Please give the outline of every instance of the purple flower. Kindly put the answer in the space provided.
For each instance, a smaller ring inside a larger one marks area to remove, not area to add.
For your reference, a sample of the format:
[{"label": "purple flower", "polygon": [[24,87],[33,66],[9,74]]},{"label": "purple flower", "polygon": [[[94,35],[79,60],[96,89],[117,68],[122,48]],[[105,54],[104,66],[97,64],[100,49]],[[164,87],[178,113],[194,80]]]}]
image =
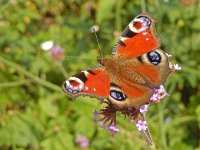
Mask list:
[{"label": "purple flower", "polygon": [[97,124],[98,123],[97,116],[99,113],[96,109],[93,113],[94,117],[94,123]]},{"label": "purple flower", "polygon": [[50,54],[54,60],[58,60],[62,59],[64,55],[64,51],[63,48],[62,48],[58,45],[54,45],[51,49]]},{"label": "purple flower", "polygon": [[113,125],[109,126],[109,129],[112,135],[113,138],[114,136],[118,131],[119,133],[119,129],[115,126],[111,126]]},{"label": "purple flower", "polygon": [[[136,107],[131,107],[131,106],[126,108],[120,109],[118,108],[109,101],[104,101],[102,102],[106,104],[106,106],[105,108],[98,111],[95,110],[93,114],[94,114],[94,120],[95,124],[99,122],[101,122],[103,123],[99,126],[111,132],[112,136],[113,137],[119,130],[116,126],[116,113],[119,112],[125,116],[125,117],[128,116],[132,121],[136,122],[140,119],[138,119],[138,114],[140,114],[140,110],[135,108]],[[147,104],[140,108],[144,110],[143,111],[147,110]]]},{"label": "purple flower", "polygon": [[94,116],[94,122],[97,123],[101,121],[103,122],[102,126],[100,127],[107,129],[111,126],[116,126],[116,111],[117,111],[111,102],[107,101],[105,101],[103,102],[107,104],[107,106],[103,109],[99,110],[101,111],[96,111],[95,109]]},{"label": "purple flower", "polygon": [[95,7],[93,3],[88,3],[90,4],[86,5],[86,8],[85,6],[87,13],[88,11],[89,15],[93,16],[94,15]]},{"label": "purple flower", "polygon": [[164,86],[163,85],[159,85],[161,86],[157,89],[154,89],[154,94],[151,96],[150,101],[154,103],[160,102],[160,100],[164,98],[164,97],[168,95],[168,94],[164,88]]},{"label": "purple flower", "polygon": [[146,121],[138,120],[136,124],[136,128],[137,127],[139,131],[142,131],[147,129],[147,126]]},{"label": "purple flower", "polygon": [[143,113],[148,111],[148,105],[146,104],[142,105],[141,105],[139,110],[142,114]]},{"label": "purple flower", "polygon": [[75,140],[75,143],[79,145],[79,146],[83,148],[87,148],[89,146],[89,142],[88,138],[82,135],[78,135]]}]

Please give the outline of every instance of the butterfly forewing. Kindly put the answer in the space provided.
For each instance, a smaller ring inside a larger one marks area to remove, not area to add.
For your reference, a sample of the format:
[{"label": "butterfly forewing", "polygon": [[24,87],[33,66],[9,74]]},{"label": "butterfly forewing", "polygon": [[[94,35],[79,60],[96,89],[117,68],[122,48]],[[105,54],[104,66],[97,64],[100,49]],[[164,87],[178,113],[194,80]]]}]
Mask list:
[{"label": "butterfly forewing", "polygon": [[116,45],[113,49],[112,54],[113,57],[123,56],[129,59],[132,58],[134,58],[142,55],[143,54],[153,50],[159,47],[160,45],[159,39],[155,31],[155,24],[154,20],[150,17],[146,15],[140,14],[142,15],[139,15],[132,20],[123,32],[118,41]]}]

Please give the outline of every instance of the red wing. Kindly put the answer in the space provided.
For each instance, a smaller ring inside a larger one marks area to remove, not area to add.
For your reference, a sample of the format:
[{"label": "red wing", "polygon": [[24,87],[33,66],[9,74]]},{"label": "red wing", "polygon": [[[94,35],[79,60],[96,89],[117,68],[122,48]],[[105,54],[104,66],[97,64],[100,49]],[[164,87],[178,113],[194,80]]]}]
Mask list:
[{"label": "red wing", "polygon": [[134,58],[139,56],[143,54],[151,51],[159,47],[160,46],[158,37],[157,36],[155,32],[155,24],[153,19],[148,16],[144,15],[140,15],[136,17],[133,20],[127,27],[123,32],[117,44],[113,49],[113,53],[112,51],[113,57],[122,56],[123,56],[126,58]]},{"label": "red wing", "polygon": [[102,68],[96,68],[92,70],[83,71],[74,75],[64,82],[63,87],[64,91],[68,93],[68,95],[72,98],[74,98],[81,95],[86,95],[100,99],[101,98],[106,98],[109,96],[110,84],[110,78],[108,74],[104,71],[104,67],[100,67]]}]

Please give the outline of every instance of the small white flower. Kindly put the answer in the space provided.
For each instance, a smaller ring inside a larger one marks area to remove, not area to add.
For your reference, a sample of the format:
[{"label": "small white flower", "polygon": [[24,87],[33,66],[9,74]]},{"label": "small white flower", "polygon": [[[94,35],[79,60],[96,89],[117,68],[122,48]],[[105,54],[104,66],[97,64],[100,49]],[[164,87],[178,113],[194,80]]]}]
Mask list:
[{"label": "small white flower", "polygon": [[41,48],[45,51],[47,51],[51,49],[52,48],[54,43],[52,42],[54,41],[48,40],[50,41],[46,41],[41,44]]},{"label": "small white flower", "polygon": [[99,30],[99,26],[97,25],[93,25],[90,29],[91,32],[98,32]]},{"label": "small white flower", "polygon": [[171,57],[172,57],[172,55],[167,53],[166,54],[168,58]]},{"label": "small white flower", "polygon": [[169,62],[169,67],[171,70],[173,66],[171,62]]},{"label": "small white flower", "polygon": [[181,68],[178,64],[174,64],[174,70],[181,70]]}]

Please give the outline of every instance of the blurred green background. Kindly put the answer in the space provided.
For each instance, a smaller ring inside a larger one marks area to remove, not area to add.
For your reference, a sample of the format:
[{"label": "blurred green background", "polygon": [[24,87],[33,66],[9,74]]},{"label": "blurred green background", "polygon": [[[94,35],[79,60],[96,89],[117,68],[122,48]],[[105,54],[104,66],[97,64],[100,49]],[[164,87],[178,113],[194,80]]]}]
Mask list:
[{"label": "blurred green background", "polygon": [[[157,31],[162,41],[162,49],[173,55],[172,63],[178,63],[182,68],[182,70],[171,75],[168,79],[165,85],[170,95],[161,102],[150,106],[147,118],[152,135],[157,148],[164,150],[189,150],[200,149],[200,32],[200,2],[196,0],[136,0],[132,1],[124,0],[36,0],[0,0],[0,58],[0,149],[5,150],[36,150],[40,149],[47,150],[64,150],[83,149],[74,142],[77,135],[82,135],[88,138],[90,143],[89,147],[85,149],[98,150],[138,150],[145,146],[144,142],[140,137],[135,125],[122,116],[118,116],[118,125],[120,132],[114,138],[105,130],[94,124],[93,119],[93,111],[102,107],[97,100],[86,97],[79,97],[76,101],[72,102],[60,88],[65,79],[78,71],[83,70],[98,64],[95,59],[99,55],[97,43],[94,35],[91,31],[92,25],[98,25],[99,31],[97,32],[103,53],[108,56],[111,54],[111,50],[121,32],[135,16],[143,12],[147,12],[155,18]],[[50,40],[64,49],[64,58],[57,59],[41,48],[41,43]],[[94,59],[76,59],[67,56],[86,57],[90,57]]]}]

